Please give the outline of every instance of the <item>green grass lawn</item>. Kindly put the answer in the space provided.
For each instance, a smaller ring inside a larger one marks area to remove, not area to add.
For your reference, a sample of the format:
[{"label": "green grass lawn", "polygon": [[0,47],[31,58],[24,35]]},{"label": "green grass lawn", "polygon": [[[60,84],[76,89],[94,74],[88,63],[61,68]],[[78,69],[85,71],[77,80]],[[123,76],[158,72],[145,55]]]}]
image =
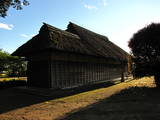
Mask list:
[{"label": "green grass lawn", "polygon": [[[160,110],[158,106],[160,98],[159,93],[154,87],[154,82],[153,78],[144,78],[130,81],[129,81],[114,85],[88,91],[68,96],[59,98],[52,98],[52,95],[50,98],[33,94],[26,93],[28,92],[23,92],[19,90],[7,89],[0,91],[2,99],[0,103],[0,111],[2,108],[6,109],[6,107],[11,108],[10,111],[2,113],[0,116],[0,118],[4,120],[8,120],[14,118],[18,120],[24,119],[26,120],[30,120],[34,119],[39,120],[61,120],[59,119],[66,120],[107,120],[125,120],[123,119],[138,120],[134,117],[141,117],[140,114],[143,117],[151,116],[152,119],[154,115],[159,115],[158,110]],[[156,108],[150,115],[150,109]],[[7,103],[8,97],[10,97],[10,104]],[[134,119],[130,119],[130,117],[133,118]],[[9,91],[7,94],[7,90]],[[160,117],[155,117],[158,118]]]},{"label": "green grass lawn", "polygon": [[17,80],[27,80],[27,77],[6,77],[4,78],[0,78],[0,81],[4,81]]},{"label": "green grass lawn", "polygon": [[27,84],[27,78],[25,77],[11,77],[9,78],[0,78],[0,89],[8,88],[20,86],[26,86]]},{"label": "green grass lawn", "polygon": [[1,73],[0,74],[0,78],[8,77],[7,76],[7,74]]}]

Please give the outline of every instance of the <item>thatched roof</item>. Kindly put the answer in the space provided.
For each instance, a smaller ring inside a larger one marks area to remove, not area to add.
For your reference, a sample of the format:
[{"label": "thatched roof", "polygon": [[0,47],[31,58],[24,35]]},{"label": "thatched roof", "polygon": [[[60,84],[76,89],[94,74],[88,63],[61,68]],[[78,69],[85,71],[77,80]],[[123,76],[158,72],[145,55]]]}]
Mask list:
[{"label": "thatched roof", "polygon": [[17,56],[28,56],[31,54],[43,51],[49,49],[61,51],[78,53],[83,54],[95,56],[98,56],[107,58],[111,58],[119,61],[125,60],[126,62],[128,54],[123,50],[114,44],[110,41],[109,41],[107,37],[103,36],[88,30],[75,24],[71,23],[68,25],[68,29],[66,31],[62,30],[59,29],[45,23],[44,24],[41,28],[38,35],[37,35],[27,42],[17,49],[12,55]]},{"label": "thatched roof", "polygon": [[92,51],[97,54],[101,56],[103,56],[107,58],[113,58],[121,60],[127,60],[128,53],[126,52],[122,49],[110,41],[109,40],[106,36],[101,36],[103,35],[98,34],[86,29],[75,24],[70,22],[69,26],[68,24],[68,29],[66,31],[76,34],[81,38],[82,43],[86,45],[89,50]]},{"label": "thatched roof", "polygon": [[29,56],[31,54],[43,51],[49,49],[62,51],[73,52],[85,54],[92,54],[92,52],[91,52],[86,48],[84,44],[82,44],[80,39],[79,36],[63,30],[61,30],[45,23],[44,24],[41,28],[38,35],[37,35],[27,42],[21,46],[14,52],[11,54],[14,56]]}]

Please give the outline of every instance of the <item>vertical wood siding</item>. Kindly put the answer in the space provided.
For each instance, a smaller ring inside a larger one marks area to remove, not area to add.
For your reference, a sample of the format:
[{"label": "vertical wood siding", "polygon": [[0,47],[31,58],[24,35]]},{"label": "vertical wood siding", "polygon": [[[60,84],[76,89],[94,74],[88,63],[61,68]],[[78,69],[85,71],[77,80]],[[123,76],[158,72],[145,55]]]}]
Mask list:
[{"label": "vertical wood siding", "polygon": [[121,66],[115,66],[101,64],[89,63],[74,62],[58,61],[52,61],[51,66],[51,87],[54,88],[67,88],[76,87],[89,84],[92,84],[96,82],[107,81],[121,79],[121,76],[122,70]]}]

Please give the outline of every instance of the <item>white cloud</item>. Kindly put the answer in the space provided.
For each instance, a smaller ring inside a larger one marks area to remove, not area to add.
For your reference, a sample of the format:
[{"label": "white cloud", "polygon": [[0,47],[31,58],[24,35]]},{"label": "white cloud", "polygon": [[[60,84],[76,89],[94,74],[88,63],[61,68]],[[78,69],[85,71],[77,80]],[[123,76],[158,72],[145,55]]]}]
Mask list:
[{"label": "white cloud", "polygon": [[25,34],[20,34],[21,37],[28,38],[29,36]]},{"label": "white cloud", "polygon": [[37,34],[31,34],[30,37],[33,37]]},{"label": "white cloud", "polygon": [[[96,0],[97,2],[96,1],[97,5],[92,5],[84,3],[83,3],[85,8],[89,9],[90,10],[94,10],[92,9],[97,10],[99,9],[97,8],[99,7],[103,7],[102,6],[106,7],[108,5],[107,0],[102,0],[98,1]],[[98,6],[98,7],[97,7],[97,6]]]},{"label": "white cloud", "polygon": [[90,5],[85,4],[84,7],[90,10],[94,9],[97,10],[98,8],[96,6]]},{"label": "white cloud", "polygon": [[35,36],[37,34],[26,35],[28,34],[20,34],[21,37],[28,38]]},{"label": "white cloud", "polygon": [[103,6],[107,6],[108,5],[106,0],[103,0]]},{"label": "white cloud", "polygon": [[12,30],[14,27],[14,25],[12,24],[8,24],[0,23],[0,29]]},{"label": "white cloud", "polygon": [[21,5],[23,8],[24,5],[22,1]]}]

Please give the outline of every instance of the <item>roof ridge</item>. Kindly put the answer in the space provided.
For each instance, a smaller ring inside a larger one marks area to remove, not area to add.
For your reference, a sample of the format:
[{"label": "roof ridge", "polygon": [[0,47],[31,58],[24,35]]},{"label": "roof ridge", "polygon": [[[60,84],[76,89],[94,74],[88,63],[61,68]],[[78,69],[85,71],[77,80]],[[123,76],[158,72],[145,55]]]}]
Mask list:
[{"label": "roof ridge", "polygon": [[[117,45],[115,44],[111,41],[106,36],[99,34],[87,29],[80,26],[74,23],[70,22],[68,26],[68,31],[72,32],[79,35],[82,38],[80,39],[84,39],[84,41],[86,41],[91,49],[91,50],[95,52],[96,49],[96,53],[97,53],[102,56],[106,57],[113,56],[111,57],[116,57],[117,59],[122,58],[123,60],[125,55],[126,57],[127,53],[126,51],[125,51]],[[106,43],[103,43],[104,42]],[[99,48],[101,49],[98,49]]]},{"label": "roof ridge", "polygon": [[[61,32],[61,34],[66,35],[72,37],[80,38],[79,37],[79,36],[70,32],[69,32],[65,30],[60,29],[49,24],[45,23],[43,23],[45,27],[46,26],[48,29],[48,31],[53,30],[51,31],[57,32]],[[43,27],[43,26],[42,25],[42,27]]]},{"label": "roof ridge", "polygon": [[[72,22],[69,22],[69,24],[72,24],[79,27],[84,29],[97,35],[107,38],[106,40],[105,38],[105,42],[107,40],[108,41],[112,44],[114,45],[128,54],[127,52],[117,45],[111,41],[109,40],[107,36],[103,35],[100,34],[85,28],[76,24]],[[68,26],[69,26],[69,25],[68,24]]]},{"label": "roof ridge", "polygon": [[67,29],[70,25],[74,25],[81,28],[94,34],[98,36],[104,37],[108,39],[108,37],[104,35],[97,33],[86,28],[76,24],[72,22],[68,22],[70,23],[68,24]]}]

